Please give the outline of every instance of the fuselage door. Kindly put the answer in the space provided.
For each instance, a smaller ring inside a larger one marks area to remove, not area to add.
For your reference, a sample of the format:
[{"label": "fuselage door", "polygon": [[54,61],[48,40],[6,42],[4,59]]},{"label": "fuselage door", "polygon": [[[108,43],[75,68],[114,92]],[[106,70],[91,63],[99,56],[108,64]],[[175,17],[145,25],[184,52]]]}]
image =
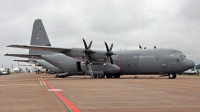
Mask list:
[{"label": "fuselage door", "polygon": [[119,57],[119,63],[120,61],[119,66],[122,70],[122,73],[127,74],[138,74],[139,72],[139,53],[132,53],[128,54],[124,54],[120,56]]},{"label": "fuselage door", "polygon": [[127,60],[126,63],[128,69],[131,69],[131,61],[129,60]]}]

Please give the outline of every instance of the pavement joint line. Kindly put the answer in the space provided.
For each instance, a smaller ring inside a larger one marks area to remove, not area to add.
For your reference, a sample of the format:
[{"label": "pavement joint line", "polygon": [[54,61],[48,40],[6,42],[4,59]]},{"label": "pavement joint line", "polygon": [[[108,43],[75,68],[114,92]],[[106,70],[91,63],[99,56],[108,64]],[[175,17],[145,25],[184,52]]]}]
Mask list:
[{"label": "pavement joint line", "polygon": [[9,86],[28,86],[39,85],[37,84],[12,84],[10,85],[0,85],[0,87]]},{"label": "pavement joint line", "polygon": [[[53,92],[57,95],[56,96],[60,97],[58,98],[60,99],[68,106],[75,112],[81,112],[79,109],[66,98],[58,91],[51,91]],[[44,81],[50,89],[56,89],[46,80],[44,80]],[[41,79],[43,79],[42,77]]]},{"label": "pavement joint line", "polygon": [[185,89],[183,88],[174,89],[168,88],[164,88],[156,86],[152,86],[139,84],[127,84],[130,85],[142,87],[145,87],[158,89],[165,90],[174,90],[181,91],[189,93],[194,93],[192,94],[197,93],[196,91],[194,92],[183,90],[179,90],[181,89]]},{"label": "pavement joint line", "polygon": [[177,83],[179,84],[175,83],[167,82],[169,83],[160,82],[148,81],[141,81],[139,82],[150,83],[159,83],[164,84],[175,85],[188,86],[200,87],[199,85],[195,85],[183,84],[182,84]]},{"label": "pavement joint line", "polygon": [[8,82],[10,81],[14,82],[12,81],[36,81],[32,79],[23,79],[21,80],[0,80],[0,82],[4,81]]}]

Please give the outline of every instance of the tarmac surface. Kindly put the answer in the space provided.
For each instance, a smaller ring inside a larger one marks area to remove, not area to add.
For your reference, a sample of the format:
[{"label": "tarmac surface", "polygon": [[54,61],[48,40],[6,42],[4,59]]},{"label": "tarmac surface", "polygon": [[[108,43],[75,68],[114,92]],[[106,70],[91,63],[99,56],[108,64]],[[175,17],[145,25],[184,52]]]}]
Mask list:
[{"label": "tarmac surface", "polygon": [[56,75],[45,74],[23,73],[18,74],[4,75],[0,76],[0,112],[68,112],[109,112],[167,112],[196,112],[200,111],[200,76],[192,76],[178,75],[176,79],[168,79],[168,77],[148,76],[141,75],[137,78],[128,75],[122,76],[118,79],[91,79],[88,75],[87,77],[81,76],[73,76],[65,78],[52,78]]}]

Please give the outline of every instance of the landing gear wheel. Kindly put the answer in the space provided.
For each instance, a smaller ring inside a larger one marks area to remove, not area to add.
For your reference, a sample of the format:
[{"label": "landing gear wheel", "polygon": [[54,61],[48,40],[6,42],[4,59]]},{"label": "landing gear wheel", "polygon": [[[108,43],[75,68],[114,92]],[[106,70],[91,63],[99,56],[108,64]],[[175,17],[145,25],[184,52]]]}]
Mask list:
[{"label": "landing gear wheel", "polygon": [[105,78],[105,75],[101,76],[98,76],[98,78]]},{"label": "landing gear wheel", "polygon": [[92,76],[95,78],[97,78],[97,76]]},{"label": "landing gear wheel", "polygon": [[171,79],[175,79],[176,78],[176,74],[168,74],[170,80]]},{"label": "landing gear wheel", "polygon": [[176,79],[177,74],[176,76],[176,74],[172,74],[174,75],[173,79]]},{"label": "landing gear wheel", "polygon": [[112,75],[106,75],[106,78],[112,78]]},{"label": "landing gear wheel", "polygon": [[114,78],[120,78],[120,74],[116,74],[115,73]]}]

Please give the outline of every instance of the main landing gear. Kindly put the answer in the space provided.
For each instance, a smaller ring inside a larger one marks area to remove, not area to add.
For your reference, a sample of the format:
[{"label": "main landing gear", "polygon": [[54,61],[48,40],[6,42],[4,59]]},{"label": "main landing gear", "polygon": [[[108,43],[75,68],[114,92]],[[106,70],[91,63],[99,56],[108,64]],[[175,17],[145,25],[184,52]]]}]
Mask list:
[{"label": "main landing gear", "polygon": [[168,74],[169,79],[175,79],[177,75],[174,73],[172,74]]},{"label": "main landing gear", "polygon": [[114,78],[120,78],[120,74],[110,75],[111,74],[106,74],[106,78],[112,78],[114,75]]}]

